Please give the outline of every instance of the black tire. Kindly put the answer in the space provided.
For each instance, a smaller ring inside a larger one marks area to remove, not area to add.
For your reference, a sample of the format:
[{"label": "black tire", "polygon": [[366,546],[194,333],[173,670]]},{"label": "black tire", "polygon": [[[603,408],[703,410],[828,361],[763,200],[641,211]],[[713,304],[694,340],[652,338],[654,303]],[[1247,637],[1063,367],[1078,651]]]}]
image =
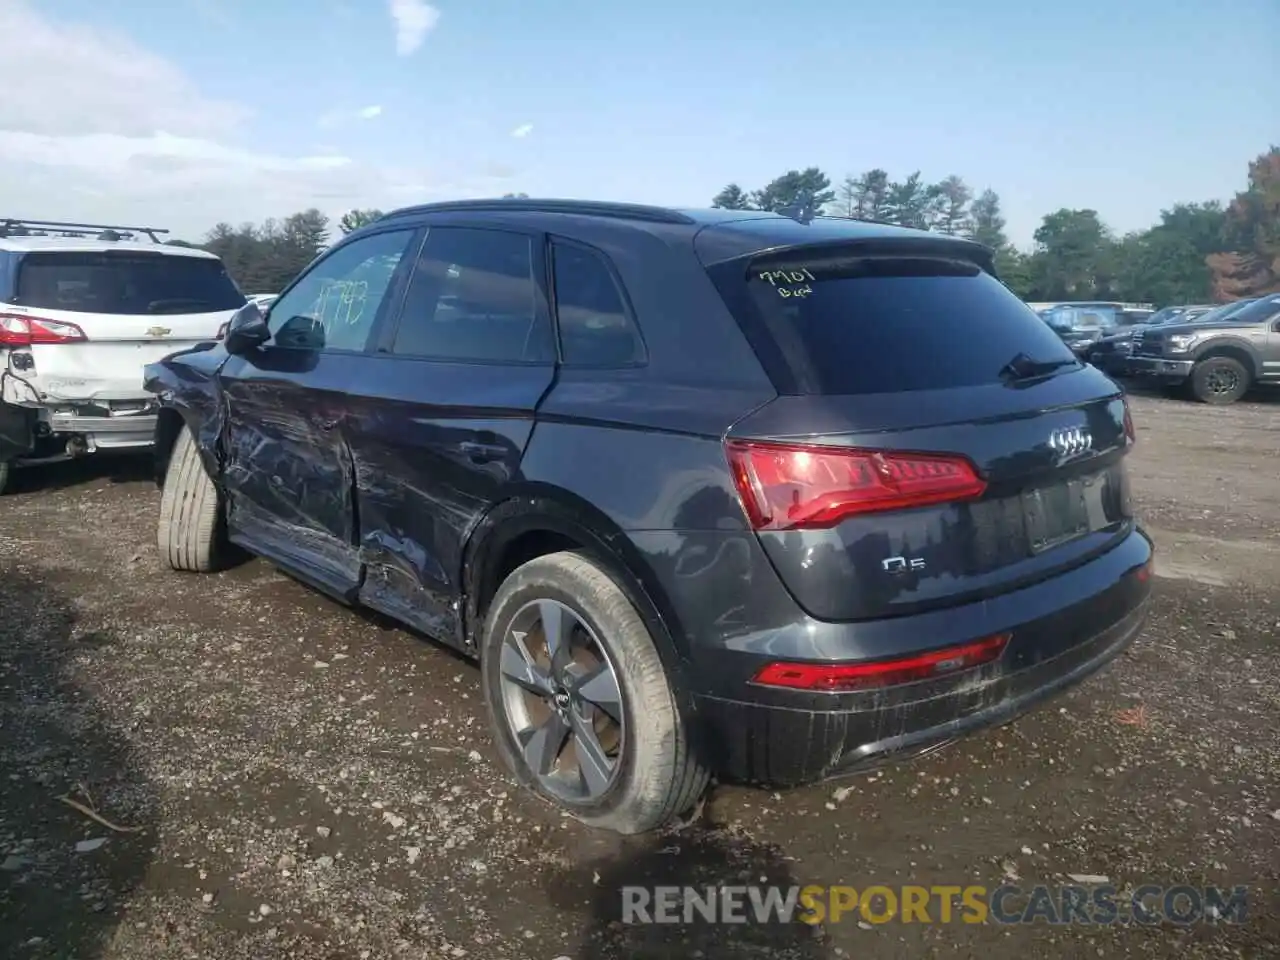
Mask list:
[{"label": "black tire", "polygon": [[1235,358],[1227,356],[1214,356],[1198,362],[1193,369],[1190,379],[1190,391],[1193,397],[1201,402],[1216,405],[1230,404],[1242,398],[1251,385],[1252,377],[1245,365]]},{"label": "black tire", "polygon": [[0,495],[3,495],[7,488],[12,474],[12,469],[9,461],[4,461],[0,463]]},{"label": "black tire", "polygon": [[184,428],[177,438],[169,460],[160,504],[157,539],[161,560],[173,570],[196,572],[211,572],[222,568],[227,561],[229,552],[225,537],[220,499],[217,490],[205,471],[196,443],[189,430]]},{"label": "black tire", "polygon": [[[499,589],[490,606],[481,641],[482,677],[494,738],[504,762],[523,786],[590,826],[628,835],[658,829],[693,808],[706,790],[710,775],[695,756],[690,738],[655,643],[641,617],[613,577],[591,557],[573,552],[560,552],[531,560],[513,571]],[[606,653],[621,692],[624,731],[615,777],[597,798],[572,802],[547,790],[526,760],[514,733],[503,694],[502,651],[508,629],[519,612],[537,600],[553,600],[567,608],[590,630]]]}]

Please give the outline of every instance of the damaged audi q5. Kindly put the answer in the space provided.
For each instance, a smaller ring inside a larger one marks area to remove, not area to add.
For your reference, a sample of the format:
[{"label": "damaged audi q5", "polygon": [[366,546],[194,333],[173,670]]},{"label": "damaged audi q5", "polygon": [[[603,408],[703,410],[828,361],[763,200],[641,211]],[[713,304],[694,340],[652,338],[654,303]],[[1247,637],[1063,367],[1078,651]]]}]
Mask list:
[{"label": "damaged audi q5", "polygon": [[589,824],[629,833],[654,828],[693,809],[711,777],[786,786],[854,772],[871,762],[920,753],[1016,716],[1105,666],[1141,630],[1153,548],[1135,521],[1124,463],[1135,437],[1125,397],[997,280],[988,248],[961,239],[840,218],[511,198],[401,209],[347,236],[315,262],[264,311],[250,303],[235,316],[224,339],[149,365],[145,383],[162,404],[155,440],[163,479],[157,546],[175,571],[213,571],[247,550],[344,603],[367,605],[478,659],[495,744],[504,762],[529,789]]}]

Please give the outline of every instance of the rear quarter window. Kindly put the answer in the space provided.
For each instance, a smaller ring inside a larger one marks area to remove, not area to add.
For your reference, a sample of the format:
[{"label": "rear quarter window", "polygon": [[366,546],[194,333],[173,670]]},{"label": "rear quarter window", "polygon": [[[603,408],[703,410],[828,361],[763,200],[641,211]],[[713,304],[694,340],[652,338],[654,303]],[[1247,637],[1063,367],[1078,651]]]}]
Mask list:
[{"label": "rear quarter window", "polygon": [[1004,369],[1019,352],[1036,361],[1074,363],[1074,355],[1052,328],[994,277],[968,262],[934,259],[847,257],[810,261],[799,258],[776,262],[730,263],[711,268],[713,279],[781,393],[854,395],[945,389],[999,383]]},{"label": "rear quarter window", "polygon": [[553,242],[553,282],[562,360],[567,365],[594,367],[623,367],[642,363],[645,358],[644,346],[619,283],[605,258],[595,250],[567,241],[557,240]]},{"label": "rear quarter window", "polygon": [[246,302],[218,259],[162,254],[106,251],[97,253],[29,253],[23,256],[18,267],[13,302],[21,305],[62,311],[127,315],[154,315],[213,312],[237,309]]}]

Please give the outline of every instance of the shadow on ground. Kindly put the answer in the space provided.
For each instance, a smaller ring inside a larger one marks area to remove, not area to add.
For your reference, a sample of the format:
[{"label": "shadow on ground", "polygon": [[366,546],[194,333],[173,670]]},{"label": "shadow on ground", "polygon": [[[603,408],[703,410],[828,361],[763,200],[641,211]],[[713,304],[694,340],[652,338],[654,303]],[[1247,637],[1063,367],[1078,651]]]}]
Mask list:
[{"label": "shadow on ground", "polygon": [[[127,739],[95,708],[94,694],[75,681],[75,659],[106,655],[120,639],[108,632],[83,630],[70,601],[33,572],[0,559],[0,770],[4,779],[0,782],[0,958],[91,957],[101,954],[121,916],[123,899],[141,882],[151,858],[157,797],[131,761]],[[137,829],[127,833],[114,831],[58,799],[66,795],[118,825]]]},{"label": "shadow on ground", "polygon": [[[820,927],[759,917],[749,902],[736,912],[745,922],[713,922],[694,913],[683,917],[679,908],[674,911],[680,923],[642,922],[656,915],[649,895],[658,887],[691,887],[705,897],[709,887],[728,886],[776,887],[783,894],[797,884],[789,864],[778,849],[726,831],[693,827],[677,833],[625,840],[617,854],[555,877],[548,894],[552,903],[566,910],[577,909],[585,897],[590,904],[590,915],[578,949],[571,954],[577,960],[686,960],[724,960],[754,957],[802,960],[819,960],[830,956]],[[627,888],[635,889],[629,902],[640,910],[627,909]]]},{"label": "shadow on ground", "polygon": [[155,480],[155,463],[148,450],[144,453],[100,453],[77,459],[23,467],[12,470],[5,495],[39,493],[76,487],[102,480],[112,483],[126,483]]}]

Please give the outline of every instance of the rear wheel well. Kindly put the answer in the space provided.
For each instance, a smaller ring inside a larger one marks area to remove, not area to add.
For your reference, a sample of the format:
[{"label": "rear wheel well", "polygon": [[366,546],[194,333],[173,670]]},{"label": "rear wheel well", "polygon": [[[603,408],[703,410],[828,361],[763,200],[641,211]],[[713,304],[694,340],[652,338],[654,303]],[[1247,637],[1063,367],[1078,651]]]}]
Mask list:
[{"label": "rear wheel well", "polygon": [[1206,360],[1219,357],[1225,357],[1236,360],[1242,364],[1252,379],[1256,379],[1257,373],[1253,357],[1248,351],[1238,347],[1226,345],[1211,348],[1195,360],[1197,364]]},{"label": "rear wheel well", "polygon": [[158,486],[163,486],[169,460],[177,440],[186,423],[179,412],[171,408],[164,407],[159,411],[155,433],[154,459],[155,479]]},{"label": "rear wheel well", "polygon": [[494,596],[501,585],[516,568],[538,557],[562,551],[581,551],[587,548],[585,544],[565,534],[545,529],[534,529],[520,534],[505,545],[500,553],[484,572],[476,585],[475,630],[480,629]]},{"label": "rear wheel well", "polygon": [[581,510],[576,517],[555,501],[534,501],[530,512],[528,504],[509,501],[490,516],[494,526],[469,542],[464,560],[461,641],[465,649],[478,650],[485,619],[500,586],[515,568],[537,557],[563,551],[572,551],[588,555],[611,575],[638,611],[658,645],[659,652],[673,677],[683,672],[685,655],[676,633],[678,620],[661,592],[661,586],[646,575],[642,558],[627,555],[624,537],[613,538],[583,523]]}]

